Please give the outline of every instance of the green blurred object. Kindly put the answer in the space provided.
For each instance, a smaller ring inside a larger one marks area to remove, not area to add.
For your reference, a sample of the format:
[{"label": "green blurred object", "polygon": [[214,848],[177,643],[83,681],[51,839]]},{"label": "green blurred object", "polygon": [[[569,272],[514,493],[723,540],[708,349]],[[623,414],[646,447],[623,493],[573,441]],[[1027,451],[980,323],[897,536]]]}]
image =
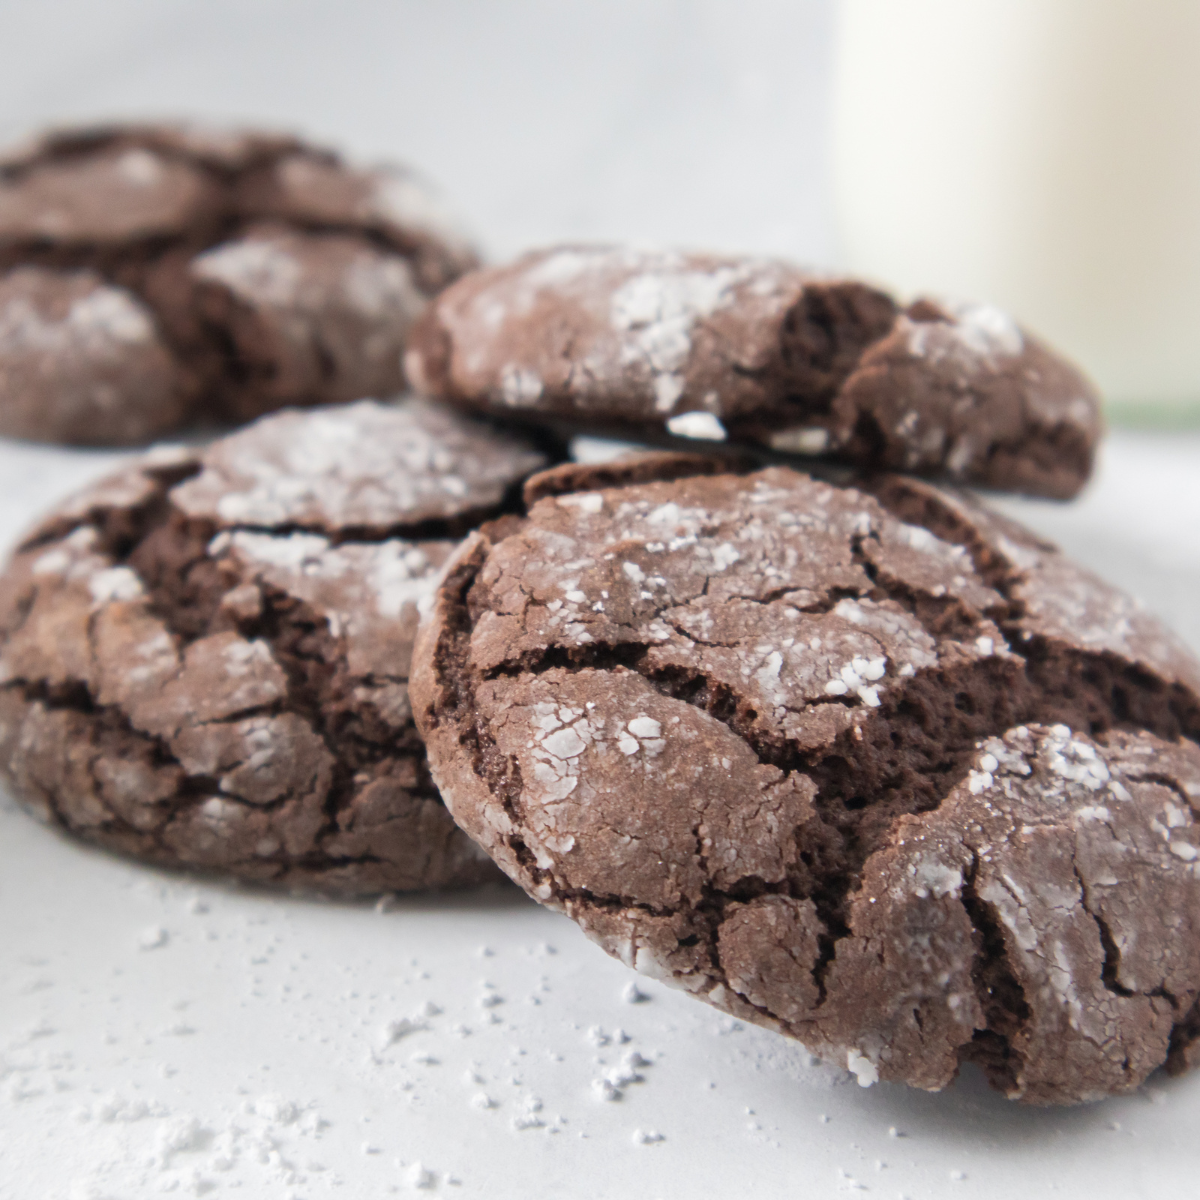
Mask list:
[{"label": "green blurred object", "polygon": [[1151,430],[1192,429],[1200,428],[1200,398],[1190,400],[1130,401],[1105,402],[1104,415],[1110,427]]}]

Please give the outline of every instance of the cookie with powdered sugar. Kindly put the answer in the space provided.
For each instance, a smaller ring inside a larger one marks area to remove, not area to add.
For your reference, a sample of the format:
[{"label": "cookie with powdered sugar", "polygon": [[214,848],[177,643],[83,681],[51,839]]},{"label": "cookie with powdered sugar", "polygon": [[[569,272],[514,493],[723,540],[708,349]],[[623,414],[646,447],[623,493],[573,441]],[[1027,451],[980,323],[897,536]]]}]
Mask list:
[{"label": "cookie with powdered sugar", "polygon": [[863,282],[816,275],[779,261],[606,247],[565,247],[534,252],[509,265],[470,273],[441,295],[415,330],[407,361],[410,384],[469,408],[611,430],[751,444],[784,453],[831,458],[861,467],[912,472],[997,488],[1065,498],[1075,494],[1088,478],[1101,429],[1096,392],[1080,373],[992,306],[920,301],[906,306]]},{"label": "cookie with powdered sugar", "polygon": [[407,685],[413,635],[442,565],[471,525],[516,503],[522,480],[548,460],[528,442],[421,402],[360,404],[273,415],[202,450],[161,450],[62,505],[25,539],[0,580],[0,773],[25,807],[87,840],[160,864],[208,868],[248,879],[332,892],[365,893],[463,885],[494,877],[494,868],[450,819],[432,782],[411,716]]},{"label": "cookie with powdered sugar", "polygon": [[402,358],[409,329],[434,293],[477,261],[469,245],[428,186],[406,168],[353,168],[333,153],[285,135],[184,126],[126,125],[54,132],[0,157],[0,435],[82,444],[137,444],[194,421],[238,422],[287,405],[320,405],[394,393],[403,383]]},{"label": "cookie with powdered sugar", "polygon": [[793,1038],[859,1076],[938,1090],[973,1062],[1008,1096],[1033,1103],[1071,1103],[1134,1089],[1159,1065],[1182,1071],[1200,1055],[1200,664],[1153,616],[1031,534],[964,497],[908,477],[879,477],[855,487],[776,467],[749,474],[716,474],[606,486],[586,467],[571,492],[568,467],[528,483],[529,515],[483,526],[451,559],[415,651],[411,695],[433,775],[453,816],[534,898],[573,917],[591,938],[635,969]]}]

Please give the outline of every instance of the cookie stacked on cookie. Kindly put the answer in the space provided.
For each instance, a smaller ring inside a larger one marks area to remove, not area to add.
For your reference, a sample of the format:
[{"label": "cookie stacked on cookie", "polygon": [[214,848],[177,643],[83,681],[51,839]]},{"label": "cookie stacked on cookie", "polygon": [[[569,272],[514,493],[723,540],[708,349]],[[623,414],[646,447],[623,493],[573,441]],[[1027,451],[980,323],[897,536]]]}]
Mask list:
[{"label": "cookie stacked on cookie", "polygon": [[118,126],[53,133],[0,158],[0,435],[79,444],[138,444],[193,422],[242,422],[282,406],[345,402],[399,390],[407,332],[433,294],[476,262],[474,253],[426,184],[405,168],[356,169],[328,151],[287,136],[173,126]]},{"label": "cookie stacked on cookie", "polygon": [[465,408],[533,421],[553,421],[636,438],[669,436],[749,445],[872,469],[897,470],[1058,498],[1075,496],[1089,476],[1100,431],[1098,395],[1078,371],[992,306],[920,299],[907,305],[860,281],[820,276],[778,261],[605,247],[565,247],[531,253],[509,265],[473,273],[444,295],[416,329],[406,365],[413,385]]}]

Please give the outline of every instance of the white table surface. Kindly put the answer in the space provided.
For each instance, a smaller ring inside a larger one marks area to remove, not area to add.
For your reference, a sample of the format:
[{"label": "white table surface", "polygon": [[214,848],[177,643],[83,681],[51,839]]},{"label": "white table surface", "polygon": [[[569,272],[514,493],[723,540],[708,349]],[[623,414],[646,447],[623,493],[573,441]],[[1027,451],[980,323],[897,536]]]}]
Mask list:
[{"label": "white table surface", "polygon": [[[0,797],[0,1196],[5,1200],[133,1200],[164,1193],[292,1200],[434,1194],[471,1198],[829,1197],[856,1190],[890,1198],[1081,1197],[1109,1200],[1191,1195],[1200,1163],[1200,1078],[1155,1078],[1136,1095],[1071,1110],[1028,1110],[991,1093],[976,1074],[937,1096],[883,1084],[867,1090],[771,1033],[743,1025],[657,983],[640,981],[644,1001],[625,998],[633,975],[584,939],[574,926],[512,891],[401,900],[380,911],[369,904],[321,903],[153,871],[78,845],[47,830]],[[1200,435],[1113,437],[1099,479],[1077,505],[1004,504],[1114,581],[1143,594],[1200,648]],[[120,457],[0,444],[0,543],[61,494]],[[633,1051],[648,1061],[614,1100],[603,1099],[601,1081]]]}]

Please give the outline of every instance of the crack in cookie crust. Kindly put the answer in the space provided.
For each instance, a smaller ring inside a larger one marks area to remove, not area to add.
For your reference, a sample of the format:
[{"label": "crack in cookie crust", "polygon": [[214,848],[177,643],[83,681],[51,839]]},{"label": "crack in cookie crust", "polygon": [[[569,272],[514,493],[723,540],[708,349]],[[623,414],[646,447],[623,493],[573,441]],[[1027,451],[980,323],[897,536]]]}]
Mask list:
[{"label": "crack in cookie crust", "polygon": [[408,698],[409,659],[418,616],[463,526],[477,514],[503,511],[526,474],[546,461],[532,446],[418,403],[388,406],[365,402],[344,408],[275,416],[196,453],[159,454],[66,503],[29,536],[0,580],[0,767],[20,800],[53,821],[96,842],[160,863],[221,869],[254,880],[352,893],[463,885],[493,877],[494,869],[450,820],[430,777]]},{"label": "crack in cookie crust", "polygon": [[[1067,1102],[1132,1087],[1169,1055],[1178,1062],[1200,976],[1191,925],[1200,923],[1190,828],[1174,851],[1154,833],[1154,807],[1168,791],[1146,777],[1149,760],[1183,793],[1200,781],[1200,669],[1153,619],[1036,539],[966,500],[912,481],[882,478],[851,490],[774,468],[744,478],[730,475],[553,495],[534,505],[527,520],[483,528],[455,558],[418,647],[413,689],[435,776],[456,818],[531,895],[565,910],[611,952],[724,1008],[786,1031],[869,1074],[940,1088],[966,1059],[979,1062],[999,1087],[1030,1102]],[[1060,868],[1067,855],[1057,903],[1034,904],[1036,932],[1060,944],[1063,963],[1032,948],[1004,873],[1030,896]],[[1111,882],[1118,853],[1162,875],[1161,895],[1141,903]],[[1157,945],[1158,965],[1134,971],[1127,946],[1141,938]],[[1075,1002],[1105,1015],[1107,1034],[1060,1015]],[[1118,831],[1099,850],[1090,823],[1105,808]],[[1035,815],[1051,798],[1068,807],[1049,825]]]}]

